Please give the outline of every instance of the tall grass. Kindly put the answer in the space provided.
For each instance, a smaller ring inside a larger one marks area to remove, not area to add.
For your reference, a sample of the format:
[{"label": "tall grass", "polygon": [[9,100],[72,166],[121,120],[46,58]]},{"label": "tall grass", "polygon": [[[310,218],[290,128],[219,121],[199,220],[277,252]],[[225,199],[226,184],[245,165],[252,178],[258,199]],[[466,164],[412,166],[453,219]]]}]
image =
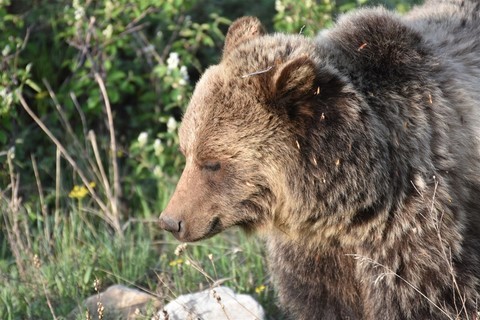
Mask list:
[{"label": "tall grass", "polygon": [[[140,223],[133,224],[126,230],[122,238],[112,232],[108,225],[99,219],[94,219],[74,206],[61,214],[57,229],[53,228],[50,241],[46,239],[43,233],[33,229],[29,230],[31,246],[21,253],[20,266],[4,256],[0,263],[0,276],[2,283],[0,290],[0,319],[46,319],[65,316],[88,296],[95,294],[94,281],[99,278],[103,288],[112,284],[121,283],[150,292],[166,303],[180,294],[206,289],[217,284],[224,284],[240,292],[253,293],[264,305],[268,305],[272,297],[272,292],[263,262],[262,250],[259,244],[252,239],[248,239],[239,232],[234,231],[199,244],[188,245],[183,255],[177,256],[174,252],[179,243],[169,237],[157,241],[161,236],[151,225]],[[267,290],[257,290],[267,284]],[[24,211],[25,215],[36,213]]]},{"label": "tall grass", "polygon": [[[166,303],[179,295],[204,289],[223,283],[237,291],[253,294],[274,313],[272,290],[265,270],[261,245],[252,238],[248,238],[236,229],[198,244],[189,244],[181,255],[175,255],[178,244],[176,240],[159,232],[155,225],[147,221],[131,221],[121,236],[116,234],[109,224],[85,207],[73,201],[66,207],[62,208],[58,216],[44,216],[39,208],[24,206],[16,212],[9,211],[10,201],[3,195],[1,205],[4,219],[18,219],[18,234],[8,239],[9,246],[19,248],[15,256],[10,249],[2,247],[0,261],[0,319],[59,319],[65,317],[87,297],[96,293],[93,282],[99,280],[103,289],[112,284],[120,283],[149,292]],[[52,231],[47,236],[44,232],[47,228]]]}]

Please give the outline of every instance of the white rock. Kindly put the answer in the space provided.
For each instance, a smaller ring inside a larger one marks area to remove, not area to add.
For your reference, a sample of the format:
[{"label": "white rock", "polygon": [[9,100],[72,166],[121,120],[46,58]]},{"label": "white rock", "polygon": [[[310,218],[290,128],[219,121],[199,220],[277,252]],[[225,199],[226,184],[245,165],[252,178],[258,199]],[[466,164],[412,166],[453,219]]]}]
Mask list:
[{"label": "white rock", "polygon": [[222,286],[196,293],[184,295],[180,296],[166,305],[158,314],[159,318],[163,320],[195,320],[199,319],[204,320],[261,320],[265,319],[264,311],[260,304],[249,295],[235,293],[230,288]]}]

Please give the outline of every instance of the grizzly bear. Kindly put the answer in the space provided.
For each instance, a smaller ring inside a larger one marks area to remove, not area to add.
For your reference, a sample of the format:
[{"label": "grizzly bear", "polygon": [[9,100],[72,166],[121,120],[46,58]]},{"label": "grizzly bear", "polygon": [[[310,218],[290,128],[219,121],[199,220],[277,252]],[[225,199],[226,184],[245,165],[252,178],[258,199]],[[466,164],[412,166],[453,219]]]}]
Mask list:
[{"label": "grizzly bear", "polygon": [[476,0],[433,0],[403,16],[378,8],[363,9],[340,17],[335,26],[312,39],[301,35],[267,34],[257,18],[245,17],[234,22],[228,30],[220,63],[206,70],[196,87],[179,130],[181,150],[186,158],[185,168],[170,202],[160,217],[160,226],[182,241],[190,242],[208,238],[233,225],[257,233],[265,239],[270,267],[282,307],[294,319],[478,319],[480,284],[480,3]]}]

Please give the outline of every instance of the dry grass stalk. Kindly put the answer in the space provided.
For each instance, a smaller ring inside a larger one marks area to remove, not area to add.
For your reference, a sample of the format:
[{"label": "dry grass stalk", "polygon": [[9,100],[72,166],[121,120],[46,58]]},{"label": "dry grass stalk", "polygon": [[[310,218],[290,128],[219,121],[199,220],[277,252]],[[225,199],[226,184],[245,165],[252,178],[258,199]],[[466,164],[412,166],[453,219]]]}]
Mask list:
[{"label": "dry grass stalk", "polygon": [[221,300],[221,299],[220,295],[215,291],[217,290],[212,289],[212,294],[214,298],[219,305],[221,307],[222,311],[228,320],[230,320],[230,318],[227,313],[225,309],[225,307]]},{"label": "dry grass stalk", "polygon": [[73,92],[70,92],[70,96],[73,103],[77,112],[78,112],[82,125],[83,133],[83,135],[86,139],[87,135],[87,124],[85,115],[81,108],[76,96]]},{"label": "dry grass stalk", "polygon": [[[88,155],[87,144],[85,140],[84,143],[81,143],[74,132],[66,114],[58,100],[54,92],[47,81],[43,78],[43,82],[46,87],[49,94],[56,108],[58,114],[59,114],[62,125],[67,131],[68,135],[72,140],[74,145],[77,150],[81,150],[82,154],[86,156],[82,157],[87,161],[89,165],[84,169],[87,169],[89,175],[96,174],[98,177],[98,172],[95,171],[95,166],[91,159]],[[69,93],[76,109],[79,114],[82,124],[83,135],[86,140],[87,134],[87,125],[85,116],[79,105],[75,95],[73,93]],[[95,172],[91,172],[90,168],[91,169]]]},{"label": "dry grass stalk", "polygon": [[48,217],[47,206],[46,207],[44,196],[43,189],[40,177],[36,160],[34,155],[32,153],[31,158],[31,160],[38,191],[41,209],[42,214],[44,222],[44,237],[48,244],[50,244],[50,230],[48,221]]},{"label": "dry grass stalk", "polygon": [[55,106],[60,117],[60,121],[62,122],[63,127],[67,129],[68,134],[74,138],[76,141],[76,137],[72,128],[69,123],[67,115],[66,115],[61,106],[56,96],[49,83],[46,79],[42,79],[43,82]]},{"label": "dry grass stalk", "polygon": [[41,261],[39,257],[35,254],[33,257],[33,266],[38,274],[40,280],[42,285],[44,295],[51,314],[52,315],[52,319],[56,320],[59,318],[57,318],[52,304],[48,293],[46,285],[46,281],[43,278],[43,276],[40,269],[41,267]]},{"label": "dry grass stalk", "polygon": [[123,233],[118,220],[119,216],[111,212],[107,205],[99,198],[92,186],[91,187],[89,181],[84,173],[79,167],[74,159],[70,155],[67,151],[59,141],[42,121],[42,120],[38,118],[28,105],[21,93],[17,91],[16,94],[22,106],[25,110],[39,126],[47,135],[50,139],[56,146],[62,155],[69,163],[80,178],[92,197],[103,212],[105,214],[102,217],[108,224],[114,228],[117,234],[121,236]]},{"label": "dry grass stalk", "polygon": [[88,133],[88,138],[92,147],[98,170],[100,174],[100,179],[105,189],[106,194],[108,199],[112,199],[114,197],[113,196],[109,181],[105,172],[101,159],[100,155],[95,134],[91,129]]},{"label": "dry grass stalk", "polygon": [[113,173],[113,189],[111,201],[111,207],[112,213],[115,219],[118,224],[117,228],[121,229],[119,223],[119,198],[121,195],[120,177],[117,159],[117,150],[113,120],[110,102],[108,96],[104,81],[97,71],[95,73],[95,78],[98,84],[102,94],[107,115],[108,122],[108,126],[110,137],[110,148],[111,162]]},{"label": "dry grass stalk", "polygon": [[19,178],[18,174],[15,174],[10,151],[7,155],[7,163],[9,168],[10,182],[9,189],[10,187],[11,193],[10,200],[6,200],[7,206],[3,213],[4,222],[9,245],[14,257],[18,269],[19,275],[22,280],[26,280],[26,268],[23,262],[22,252],[27,252],[27,247],[23,240],[20,230],[19,219],[21,204],[21,200],[18,196],[19,184]]},{"label": "dry grass stalk", "polygon": [[61,182],[61,153],[57,146],[56,151],[56,168],[55,189],[55,202],[54,223],[54,228],[57,228],[59,225],[60,198]]},{"label": "dry grass stalk", "polygon": [[247,74],[241,76],[241,78],[247,78],[253,76],[259,75],[265,73],[266,73],[272,69],[273,67],[274,66],[270,66],[266,68],[267,69],[257,71]]}]

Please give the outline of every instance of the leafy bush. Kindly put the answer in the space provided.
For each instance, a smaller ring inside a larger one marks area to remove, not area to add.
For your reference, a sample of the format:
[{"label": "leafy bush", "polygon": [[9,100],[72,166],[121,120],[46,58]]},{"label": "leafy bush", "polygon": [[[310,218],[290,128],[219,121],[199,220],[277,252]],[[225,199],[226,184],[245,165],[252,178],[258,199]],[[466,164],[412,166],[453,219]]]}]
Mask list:
[{"label": "leafy bush", "polygon": [[[192,88],[187,66],[199,74],[202,67],[196,56],[199,48],[212,47],[223,38],[220,26],[229,21],[212,14],[208,23],[193,22],[188,13],[194,3],[190,0],[170,1],[143,0],[139,1],[89,1],[76,0],[52,2],[42,0],[27,10],[28,1],[19,1],[13,6],[8,2],[0,2],[1,27],[7,35],[0,44],[4,53],[0,92],[3,98],[0,107],[2,125],[0,132],[0,148],[4,156],[10,147],[15,146],[15,162],[24,180],[23,187],[30,188],[35,186],[29,156],[35,153],[45,187],[53,189],[53,176],[48,174],[56,165],[54,146],[45,135],[37,134],[38,128],[19,106],[17,94],[21,93],[35,113],[62,143],[91,182],[97,180],[87,160],[93,157],[87,142],[89,130],[93,130],[100,139],[100,146],[109,146],[108,131],[114,129],[118,146],[116,157],[121,164],[122,186],[129,200],[129,205],[135,206],[139,203],[132,197],[147,175],[143,169],[151,173],[154,168],[147,165],[144,149],[141,153],[135,138],[142,132],[148,133],[152,143],[161,143],[162,151],[148,161],[156,161],[156,175],[150,176],[147,190],[151,190],[151,184],[176,175],[181,161],[177,156],[174,130],[168,130],[167,124],[179,119]],[[97,79],[104,83],[115,122],[114,128],[110,128],[106,121],[105,99]],[[79,181],[74,177],[63,177],[64,194]],[[7,185],[9,177],[1,176],[2,184]],[[24,195],[35,195],[33,188]],[[102,157],[107,170],[106,160],[108,155]],[[4,172],[9,172],[3,163]]]}]

